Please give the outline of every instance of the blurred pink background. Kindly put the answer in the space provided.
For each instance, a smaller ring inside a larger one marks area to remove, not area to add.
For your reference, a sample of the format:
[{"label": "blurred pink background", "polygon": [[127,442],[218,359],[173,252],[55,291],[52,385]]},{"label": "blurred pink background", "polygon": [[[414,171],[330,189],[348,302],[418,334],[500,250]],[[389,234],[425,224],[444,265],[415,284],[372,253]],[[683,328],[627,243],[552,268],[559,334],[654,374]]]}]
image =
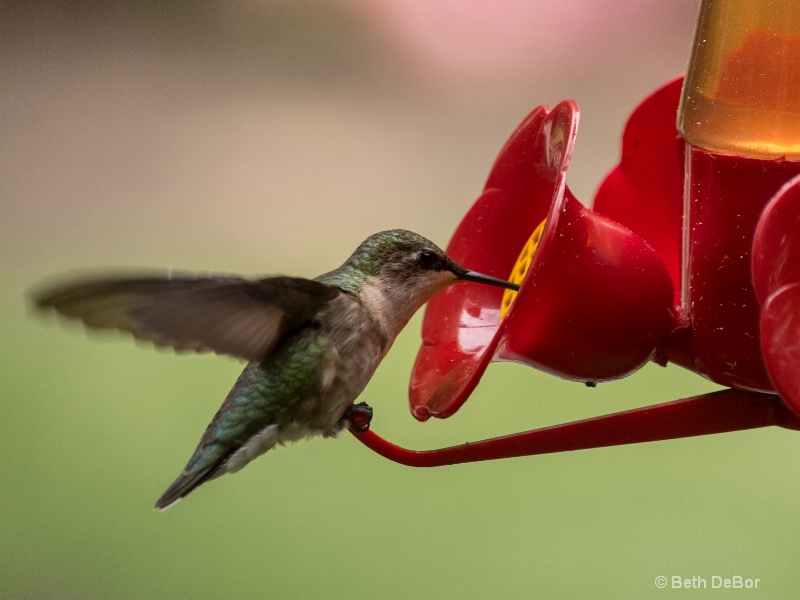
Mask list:
[{"label": "blurred pink background", "polygon": [[67,2],[4,3],[0,20],[2,84],[0,88],[0,197],[3,209],[0,243],[6,269],[35,265],[35,275],[73,266],[146,264],[260,272],[294,268],[309,276],[335,266],[357,242],[373,231],[396,227],[415,229],[443,244],[481,188],[497,151],[518,122],[536,105],[574,97],[582,107],[581,129],[569,182],[585,203],[617,157],[619,136],[627,114],[648,91],[683,70],[688,55],[696,9],[694,0],[427,2],[423,0],[253,1],[232,2],[114,3]]}]

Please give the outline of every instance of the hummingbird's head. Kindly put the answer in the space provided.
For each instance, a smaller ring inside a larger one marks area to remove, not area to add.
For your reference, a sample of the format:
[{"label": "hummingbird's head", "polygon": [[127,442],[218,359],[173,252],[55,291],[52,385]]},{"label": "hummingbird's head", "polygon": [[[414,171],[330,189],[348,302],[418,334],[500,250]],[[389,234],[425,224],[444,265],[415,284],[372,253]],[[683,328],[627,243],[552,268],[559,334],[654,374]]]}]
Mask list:
[{"label": "hummingbird's head", "polygon": [[435,295],[451,285],[463,281],[477,282],[517,290],[518,286],[507,281],[468,270],[451,259],[444,251],[431,241],[413,232],[397,229],[377,233],[366,239],[344,265],[360,273],[362,279],[359,295],[367,308],[374,314],[383,315],[397,325],[397,331],[404,326],[412,314]]}]

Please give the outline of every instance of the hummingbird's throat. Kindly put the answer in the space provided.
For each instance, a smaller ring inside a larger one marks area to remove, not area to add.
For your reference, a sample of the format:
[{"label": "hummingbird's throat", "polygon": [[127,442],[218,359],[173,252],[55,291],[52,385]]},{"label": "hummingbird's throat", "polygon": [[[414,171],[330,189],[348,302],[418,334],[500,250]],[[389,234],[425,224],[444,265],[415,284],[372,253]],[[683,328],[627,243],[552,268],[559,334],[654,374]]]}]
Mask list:
[{"label": "hummingbird's throat", "polygon": [[[523,247],[508,278],[510,282],[520,285],[524,279],[527,272],[531,264],[546,223],[546,218],[536,228]],[[501,321],[505,317],[518,292],[506,288],[501,301],[500,312]]]}]

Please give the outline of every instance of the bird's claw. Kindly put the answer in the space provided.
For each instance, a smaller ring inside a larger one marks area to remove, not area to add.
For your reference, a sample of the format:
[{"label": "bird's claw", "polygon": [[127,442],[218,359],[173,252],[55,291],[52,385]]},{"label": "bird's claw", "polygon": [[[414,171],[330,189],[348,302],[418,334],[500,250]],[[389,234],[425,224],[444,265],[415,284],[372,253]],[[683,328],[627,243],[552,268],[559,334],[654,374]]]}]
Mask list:
[{"label": "bird's claw", "polygon": [[373,414],[373,409],[366,402],[362,402],[350,406],[345,413],[343,418],[347,420],[349,429],[357,434],[364,433],[369,430],[371,421]]}]

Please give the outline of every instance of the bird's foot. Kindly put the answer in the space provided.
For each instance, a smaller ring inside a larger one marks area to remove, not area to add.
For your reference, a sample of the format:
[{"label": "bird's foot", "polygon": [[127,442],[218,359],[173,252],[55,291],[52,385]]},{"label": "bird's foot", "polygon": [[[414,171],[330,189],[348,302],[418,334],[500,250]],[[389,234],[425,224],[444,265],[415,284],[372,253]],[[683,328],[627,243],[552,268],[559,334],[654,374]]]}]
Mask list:
[{"label": "bird's foot", "polygon": [[369,430],[371,421],[373,414],[373,409],[364,402],[349,406],[342,419],[347,420],[349,429],[357,434],[364,433]]}]

